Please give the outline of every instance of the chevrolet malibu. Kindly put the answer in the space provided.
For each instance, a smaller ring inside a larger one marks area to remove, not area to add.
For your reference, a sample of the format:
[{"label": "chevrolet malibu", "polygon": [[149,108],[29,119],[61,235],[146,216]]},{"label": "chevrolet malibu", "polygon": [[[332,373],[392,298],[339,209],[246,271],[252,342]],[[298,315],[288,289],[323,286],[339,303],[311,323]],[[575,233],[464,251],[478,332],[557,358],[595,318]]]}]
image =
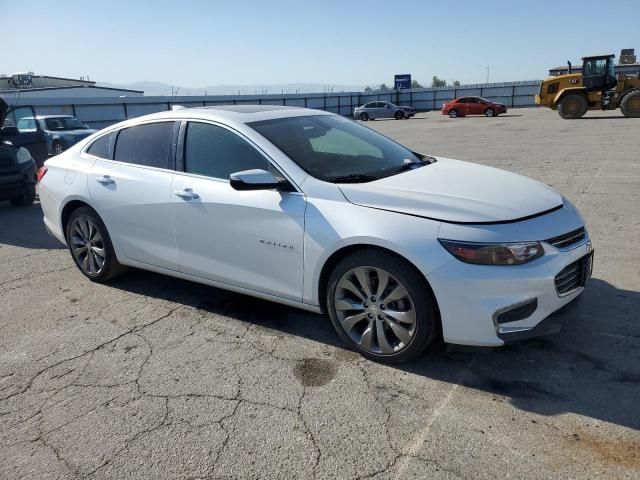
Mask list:
[{"label": "chevrolet malibu", "polygon": [[67,246],[78,269],[93,282],[105,282],[122,273],[126,267],[140,268],[247,294],[316,312],[326,312],[341,338],[360,354],[378,361],[400,362],[416,356],[440,337],[450,344],[492,346],[556,331],[559,325],[549,315],[581,294],[592,270],[592,248],[582,217],[571,203],[550,187],[513,173],[471,163],[419,154],[356,122],[331,113],[299,108],[243,105],[194,108],[159,113],[124,122],[101,131],[46,162],[39,190],[47,230]]}]

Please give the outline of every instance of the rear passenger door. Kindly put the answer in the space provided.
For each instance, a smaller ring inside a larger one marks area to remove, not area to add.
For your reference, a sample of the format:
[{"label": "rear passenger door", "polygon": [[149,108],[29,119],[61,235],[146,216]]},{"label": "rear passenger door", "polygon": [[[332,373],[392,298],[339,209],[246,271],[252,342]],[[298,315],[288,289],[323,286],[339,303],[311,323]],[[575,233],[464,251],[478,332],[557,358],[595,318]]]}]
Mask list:
[{"label": "rear passenger door", "polygon": [[468,114],[469,114],[469,98],[467,97],[462,97],[458,102],[458,106],[459,114],[461,114],[464,116]]},{"label": "rear passenger door", "polygon": [[97,158],[88,177],[88,186],[96,208],[106,225],[116,249],[130,260],[177,271],[177,255],[171,217],[171,185],[175,163],[175,144],[177,137],[177,127],[173,121],[162,121],[133,126],[102,136],[87,149],[86,153]]},{"label": "rear passenger door", "polygon": [[479,99],[475,97],[469,97],[467,100],[467,109],[468,115],[479,115],[483,113],[483,105],[481,104]]}]

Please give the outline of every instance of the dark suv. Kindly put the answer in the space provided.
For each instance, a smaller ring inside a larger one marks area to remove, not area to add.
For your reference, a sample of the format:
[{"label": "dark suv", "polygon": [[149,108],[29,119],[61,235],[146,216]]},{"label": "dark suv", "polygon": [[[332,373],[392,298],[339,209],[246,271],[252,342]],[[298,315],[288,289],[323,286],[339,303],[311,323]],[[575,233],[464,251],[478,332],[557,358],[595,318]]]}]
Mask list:
[{"label": "dark suv", "polygon": [[[3,126],[0,130],[0,201],[8,200],[15,206],[28,206],[32,204],[36,196],[35,187],[37,180],[37,168],[33,153],[43,155],[42,162],[46,157],[46,142],[44,138],[40,139],[31,134],[23,134],[14,126]],[[9,110],[5,101],[0,98],[0,125],[5,125],[5,119],[8,113],[13,113]]]}]

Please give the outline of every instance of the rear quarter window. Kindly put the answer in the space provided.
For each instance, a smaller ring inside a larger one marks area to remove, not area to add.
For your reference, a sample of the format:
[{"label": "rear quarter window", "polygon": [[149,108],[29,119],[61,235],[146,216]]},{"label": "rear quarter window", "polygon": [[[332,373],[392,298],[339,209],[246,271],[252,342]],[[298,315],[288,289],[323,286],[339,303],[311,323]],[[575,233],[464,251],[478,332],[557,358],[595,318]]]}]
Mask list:
[{"label": "rear quarter window", "polygon": [[115,133],[114,132],[107,134],[100,137],[91,144],[87,150],[87,153],[94,156],[105,159],[113,159],[113,140],[115,137]]}]

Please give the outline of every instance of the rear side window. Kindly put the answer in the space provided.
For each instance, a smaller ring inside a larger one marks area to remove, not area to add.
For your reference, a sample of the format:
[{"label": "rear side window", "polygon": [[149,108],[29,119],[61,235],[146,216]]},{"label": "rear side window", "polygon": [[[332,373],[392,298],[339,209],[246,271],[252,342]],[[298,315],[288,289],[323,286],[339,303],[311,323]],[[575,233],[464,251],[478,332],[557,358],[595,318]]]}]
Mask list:
[{"label": "rear side window", "polygon": [[113,159],[113,144],[112,140],[115,136],[114,132],[104,135],[96,140],[91,145],[87,150],[87,153],[94,156],[105,159]]},{"label": "rear side window", "polygon": [[130,127],[122,130],[118,133],[115,149],[114,160],[139,165],[167,169],[171,168],[170,163],[171,148],[174,122],[160,122]]},{"label": "rear side window", "polygon": [[224,128],[205,123],[189,122],[186,134],[184,158],[186,172],[227,180],[231,174],[245,170],[258,169],[269,170],[269,163],[265,157],[246,141],[238,135]]}]

